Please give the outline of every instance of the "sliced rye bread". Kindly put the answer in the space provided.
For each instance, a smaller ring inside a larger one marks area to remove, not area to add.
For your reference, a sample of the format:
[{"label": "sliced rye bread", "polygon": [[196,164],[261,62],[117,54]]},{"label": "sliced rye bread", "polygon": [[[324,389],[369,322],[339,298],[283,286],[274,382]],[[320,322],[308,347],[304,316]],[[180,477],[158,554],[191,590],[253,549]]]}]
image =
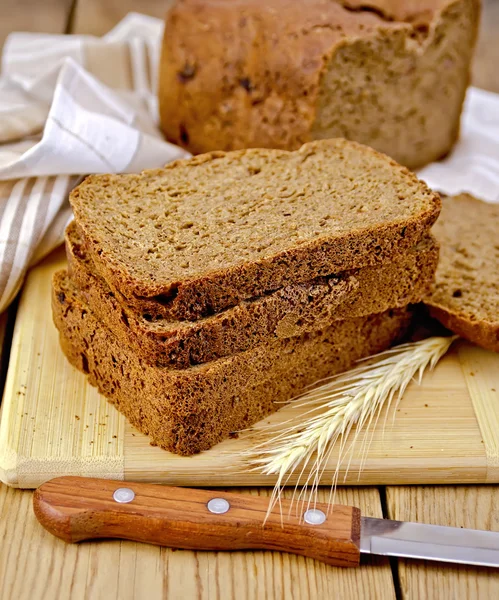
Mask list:
[{"label": "sliced rye bread", "polygon": [[443,202],[442,213],[433,230],[441,247],[441,256],[436,276],[434,291],[425,303],[430,309],[430,314],[449,329],[463,337],[489,350],[499,352],[499,204],[487,204],[467,194],[462,194],[455,197],[444,197]]},{"label": "sliced rye bread", "polygon": [[438,246],[431,237],[424,239],[414,248],[394,262],[344,272],[304,284],[291,285],[250,301],[245,301],[220,313],[195,321],[149,321],[133,311],[119,292],[113,293],[102,278],[95,275],[92,261],[85,253],[76,223],[72,221],[66,232],[66,244],[70,276],[83,298],[97,318],[101,321],[124,343],[132,347],[141,359],[150,364],[175,368],[184,368],[250,349],[261,343],[296,336],[306,332],[325,328],[335,321],[378,313],[416,303],[430,293],[438,260]]},{"label": "sliced rye bread", "polygon": [[139,430],[150,436],[153,444],[179,454],[188,455],[208,449],[228,436],[232,432],[247,427],[280,407],[279,402],[287,401],[318,380],[351,367],[356,360],[388,348],[405,334],[411,322],[411,311],[406,308],[371,316],[337,322],[325,330],[257,346],[252,350],[183,370],[170,370],[149,365],[123,344],[93,315],[70,280],[65,270],[54,274],[52,299],[54,321],[59,331],[62,348],[73,365],[87,374],[91,384],[96,386]]},{"label": "sliced rye bread", "polygon": [[311,142],[294,152],[259,149],[211,153],[172,163],[161,169],[146,171],[139,175],[91,175],[71,193],[71,204],[98,274],[104,278],[112,290],[121,292],[136,310],[157,317],[195,320],[292,283],[302,283],[337,272],[395,260],[425,237],[440,212],[440,198],[413,174],[384,155],[362,145],[339,139]]}]

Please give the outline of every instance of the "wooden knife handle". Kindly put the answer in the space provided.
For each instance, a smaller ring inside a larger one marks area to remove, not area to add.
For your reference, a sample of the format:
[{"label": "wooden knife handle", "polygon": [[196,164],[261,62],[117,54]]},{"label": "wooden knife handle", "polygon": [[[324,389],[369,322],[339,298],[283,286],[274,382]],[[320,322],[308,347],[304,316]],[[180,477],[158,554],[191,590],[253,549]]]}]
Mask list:
[{"label": "wooden knife handle", "polygon": [[[321,503],[311,506],[325,513],[327,519],[321,524],[308,524],[301,514],[296,514],[298,502],[290,509],[290,501],[283,499],[280,507],[276,507],[263,526],[270,498],[218,491],[170,487],[160,485],[75,477],[59,477],[44,484],[34,492],[34,511],[39,521],[49,532],[66,541],[71,542],[100,538],[119,538],[190,550],[227,550],[260,549],[284,551],[306,556],[337,566],[358,566],[360,558],[360,510],[353,507]],[[228,508],[225,513],[210,512],[208,503],[215,498],[223,500],[209,503],[211,508],[219,511]],[[114,498],[126,500],[133,496],[132,501],[121,503]],[[133,492],[117,492],[121,487]]]}]

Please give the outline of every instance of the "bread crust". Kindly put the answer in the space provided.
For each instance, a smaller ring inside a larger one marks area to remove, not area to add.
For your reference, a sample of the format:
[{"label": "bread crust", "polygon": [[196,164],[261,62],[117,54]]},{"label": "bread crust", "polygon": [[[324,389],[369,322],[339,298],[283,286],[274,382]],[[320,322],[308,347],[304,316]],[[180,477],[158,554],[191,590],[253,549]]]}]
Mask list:
[{"label": "bread crust", "polygon": [[[195,320],[292,283],[302,283],[337,272],[381,264],[401,256],[425,237],[440,212],[440,198],[409,171],[373,149],[343,140],[324,140],[306,144],[296,152],[273,150],[241,150],[230,153],[214,152],[169,164],[163,169],[147,171],[140,175],[102,175],[89,177],[71,193],[70,200],[88,252],[97,271],[113,291],[119,291],[136,311],[171,320]],[[197,221],[205,223],[206,241],[196,234]],[[167,242],[163,230],[168,226],[172,232]],[[160,216],[176,209],[175,218]],[[231,256],[236,252],[245,250],[236,260]],[[236,224],[232,226],[226,212],[233,217]],[[230,201],[224,201],[225,195],[234,195]],[[293,192],[293,198],[279,196]]]},{"label": "bread crust", "polygon": [[437,269],[435,286],[432,293],[425,301],[431,315],[453,332],[491,351],[499,352],[499,237],[497,229],[499,222],[499,206],[495,204],[488,204],[468,194],[462,194],[455,197],[444,197],[442,214],[432,230],[441,246],[441,258]]},{"label": "bread crust", "polygon": [[313,139],[344,137],[372,146],[413,170],[448,154],[458,135],[461,109],[470,74],[470,65],[479,23],[479,0],[398,0],[394,2],[379,0],[309,0],[305,3],[286,0],[234,0],[227,2],[200,0],[179,0],[167,15],[160,65],[158,94],[162,129],[169,140],[197,154],[216,149],[229,150],[252,147],[278,148],[292,150]]},{"label": "bread crust", "polygon": [[228,437],[230,433],[247,427],[276,410],[306,387],[322,378],[348,368],[359,358],[384,350],[397,341],[407,330],[411,321],[411,310],[405,309],[340,322],[322,331],[258,346],[249,351],[184,370],[172,370],[151,366],[144,362],[97,320],[70,281],[66,271],[54,274],[52,302],[54,322],[59,331],[62,349],[72,364],[87,375],[90,383],[98,388],[129,420],[137,429],[150,437],[152,444],[178,454],[189,455],[205,450]]},{"label": "bread crust", "polygon": [[422,241],[418,246],[396,261],[374,267],[366,267],[297,285],[292,284],[261,297],[248,301],[206,318],[195,321],[150,322],[134,311],[119,292],[112,292],[103,279],[95,275],[92,260],[83,252],[76,224],[72,222],[65,234],[69,273],[80,294],[98,319],[102,322],[125,344],[134,350],[141,359],[150,364],[172,368],[184,368],[250,349],[261,343],[292,337],[323,328],[343,319],[369,315],[419,302],[430,293],[438,260],[438,246],[431,237]]},{"label": "bread crust", "polygon": [[499,352],[499,322],[486,322],[488,321],[473,322],[469,317],[456,313],[449,309],[434,305],[430,305],[430,315],[437,320],[448,329],[466,339],[488,350],[495,352]]}]

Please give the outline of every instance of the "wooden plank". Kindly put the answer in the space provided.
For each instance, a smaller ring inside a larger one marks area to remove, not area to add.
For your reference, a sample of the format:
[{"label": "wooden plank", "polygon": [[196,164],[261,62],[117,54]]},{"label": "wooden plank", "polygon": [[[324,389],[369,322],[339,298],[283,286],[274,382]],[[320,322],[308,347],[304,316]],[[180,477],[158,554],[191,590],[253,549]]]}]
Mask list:
[{"label": "wooden plank", "polygon": [[499,93],[499,37],[498,33],[499,29],[499,0],[482,0],[482,13],[479,37],[476,49],[473,67],[473,74],[472,81],[473,85]]},{"label": "wooden plank", "polygon": [[[497,433],[499,429],[499,390],[497,386],[497,379],[489,377],[492,364],[488,361],[493,360],[495,365],[495,359],[497,355],[478,348],[471,350],[471,346],[461,345],[458,350],[460,360],[467,386],[469,390],[477,420],[482,436],[487,458],[487,481],[496,483],[499,479],[499,437]],[[493,370],[498,368],[494,365]]]},{"label": "wooden plank", "polygon": [[[305,558],[281,553],[259,552],[234,552],[228,553],[177,551],[137,543],[116,541],[84,543],[80,545],[68,545],[47,533],[36,521],[31,506],[31,493],[0,486],[0,597],[19,600],[105,598],[109,600],[180,598],[222,599],[290,598],[294,600],[337,597],[345,600],[363,598],[395,598],[391,569],[387,560],[381,558],[363,559],[360,569],[339,569]],[[338,491],[337,501],[359,506],[365,515],[381,517],[381,507],[378,490],[372,488],[345,488]],[[243,493],[267,495],[268,491],[252,489]],[[328,490],[320,490],[321,500],[327,500]]]},{"label": "wooden plank", "polygon": [[[0,460],[0,480],[11,482],[19,477],[26,470],[24,477],[31,478],[32,461],[28,460],[25,452],[45,455],[46,459],[43,463],[44,478],[48,479],[58,474],[63,465],[84,475],[92,475],[121,479],[123,472],[123,446],[125,419],[106,402],[102,402],[90,388],[82,393],[81,382],[74,378],[75,372],[61,354],[53,355],[58,340],[51,318],[50,303],[46,302],[42,319],[36,322],[41,316],[32,304],[31,298],[49,298],[52,272],[65,262],[63,249],[61,248],[28,274],[19,305],[13,338],[6,385],[2,413],[2,423],[17,424],[13,427],[4,427],[0,437],[0,447],[7,448]],[[39,403],[34,399],[51,395],[53,389],[59,389],[58,400],[49,404]],[[27,345],[22,341],[27,330],[25,326],[30,330],[31,343]],[[11,452],[16,445],[19,451]]]},{"label": "wooden plank", "polygon": [[[50,301],[51,273],[65,264],[62,252],[47,259],[29,274],[19,306],[4,399],[3,415],[0,425],[0,479],[16,487],[35,487],[47,479],[62,474],[87,475],[192,486],[217,485],[272,485],[274,480],[245,469],[243,452],[252,446],[251,436],[227,440],[209,451],[193,457],[180,457],[150,446],[147,438],[138,432],[88,384],[84,376],[71,367],[60,350],[57,331],[52,323]],[[346,484],[469,483],[493,482],[499,479],[495,449],[499,443],[499,431],[484,429],[483,436],[476,416],[480,406],[482,427],[491,420],[489,412],[499,405],[499,356],[462,342],[444,358],[433,373],[426,373],[422,387],[411,385],[406,392],[393,425],[390,418],[383,433],[383,427],[375,428],[366,463],[360,477],[358,473],[362,458],[362,444],[357,444]],[[261,424],[286,420],[298,416],[303,409],[291,406],[284,408]],[[333,452],[321,481],[328,485],[337,464],[337,453]]]},{"label": "wooden plank", "polygon": [[78,33],[91,34],[99,36],[103,35],[113,27],[130,12],[138,12],[163,19],[169,7],[175,0],[142,0],[140,3],[135,0],[78,0],[75,10],[71,33]]},{"label": "wooden plank", "polygon": [[[359,476],[359,470],[362,459],[361,444],[357,445],[346,481],[348,485],[363,484],[379,485],[401,483],[485,482],[489,476],[486,451],[470,398],[465,384],[456,350],[443,359],[435,373],[426,375],[422,388],[414,385],[407,390],[393,426],[390,420],[384,432],[381,426],[374,431],[368,457]],[[146,438],[127,423],[124,442],[125,480],[158,481],[181,485],[203,485],[207,474],[212,485],[261,485],[272,485],[274,479],[247,472],[238,457],[251,447],[251,438],[226,440],[209,451],[190,458],[178,457],[148,446]],[[256,430],[267,423],[283,422],[298,415],[300,411],[292,407],[286,407],[257,426]],[[338,453],[333,451],[323,474],[322,483],[330,482],[337,463]],[[345,473],[341,469],[340,482]],[[442,430],[442,421],[448,425]],[[478,350],[470,345],[471,352]],[[385,419],[382,413],[380,424]]]},{"label": "wooden plank", "polygon": [[[445,486],[441,487],[387,487],[388,518],[433,524],[499,531],[499,514],[497,507],[499,500],[499,486]],[[409,599],[424,598],[428,600],[447,598],[499,598],[499,571],[494,569],[437,563],[426,561],[398,560],[398,567],[402,597]]]},{"label": "wooden plank", "polygon": [[[17,487],[35,487],[45,480],[60,474],[79,474],[182,485],[273,485],[273,479],[246,470],[242,453],[251,446],[251,438],[230,439],[195,457],[180,457],[150,446],[147,438],[139,433],[88,384],[84,376],[71,367],[60,350],[57,332],[51,321],[50,294],[52,272],[65,264],[62,252],[47,259],[29,274],[20,302],[13,341],[0,430],[0,479]],[[391,484],[495,481],[499,476],[494,454],[493,466],[488,464],[487,450],[495,447],[499,431],[487,432],[485,445],[472,398],[476,395],[475,404],[488,398],[487,407],[499,406],[499,356],[462,342],[442,360],[435,371],[426,375],[422,386],[410,385],[393,423],[390,418],[384,432],[382,427],[375,428],[366,463],[359,479],[358,472],[362,459],[361,444],[357,445],[346,484]],[[262,423],[281,421],[300,414],[301,409],[291,406],[283,409]],[[337,463],[337,453],[333,452],[323,476],[323,482],[329,484]],[[486,397],[481,391],[484,385],[490,388]]]},{"label": "wooden plank", "polygon": [[64,33],[66,30],[73,0],[45,0],[43,3],[38,0],[2,0],[2,4],[0,24],[0,51],[8,34],[14,31],[42,32],[51,33]]}]

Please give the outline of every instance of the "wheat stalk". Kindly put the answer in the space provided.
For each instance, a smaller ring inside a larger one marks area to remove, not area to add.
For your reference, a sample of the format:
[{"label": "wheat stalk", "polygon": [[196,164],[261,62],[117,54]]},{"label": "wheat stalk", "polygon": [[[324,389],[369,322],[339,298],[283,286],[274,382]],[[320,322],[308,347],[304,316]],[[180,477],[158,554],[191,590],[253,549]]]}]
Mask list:
[{"label": "wheat stalk", "polygon": [[[365,462],[374,430],[383,408],[386,407],[385,425],[390,408],[396,409],[409,383],[416,377],[419,384],[426,369],[432,370],[457,337],[433,337],[420,341],[403,344],[362,361],[356,368],[325,380],[323,384],[299,396],[291,402],[306,411],[297,418],[265,428],[258,433],[264,436],[262,440],[245,453],[244,458],[250,467],[264,474],[277,476],[268,511],[268,516],[280,500],[282,488],[288,483],[291,476],[301,467],[295,489],[295,493],[307,466],[311,464],[310,470],[299,496],[304,503],[306,490],[311,486],[308,504],[317,500],[317,489],[332,450],[339,442],[339,456],[332,482],[330,502],[333,502],[341,466],[347,458],[346,477],[359,435],[363,432],[359,476]],[[348,436],[353,429],[353,438],[347,447]]]}]

